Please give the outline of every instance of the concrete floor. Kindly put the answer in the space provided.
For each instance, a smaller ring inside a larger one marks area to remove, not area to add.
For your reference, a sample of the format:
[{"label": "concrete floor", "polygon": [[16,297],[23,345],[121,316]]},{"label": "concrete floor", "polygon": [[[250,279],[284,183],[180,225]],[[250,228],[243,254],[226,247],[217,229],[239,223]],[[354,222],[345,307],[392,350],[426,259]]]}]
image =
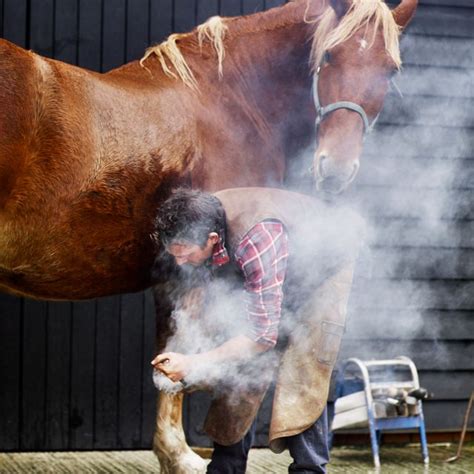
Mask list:
[{"label": "concrete floor", "polygon": [[[124,451],[102,452],[88,452],[21,453],[0,453],[0,474],[28,473],[107,474],[111,473],[136,474],[159,472],[159,466],[153,454],[149,451]],[[446,464],[442,461],[456,453],[456,445],[430,445],[431,465],[424,469],[419,451],[419,446],[393,447],[388,446],[382,447],[381,456],[382,468],[379,472],[383,474],[405,474],[428,473],[434,474],[445,473],[470,474],[474,473],[474,443],[466,446],[461,459],[454,464]],[[344,473],[356,474],[361,473],[375,473],[369,448],[338,447],[332,451],[332,460],[328,470],[329,474]],[[277,456],[266,449],[253,449],[250,454],[248,470],[248,474],[286,473],[291,457],[286,453]]]}]

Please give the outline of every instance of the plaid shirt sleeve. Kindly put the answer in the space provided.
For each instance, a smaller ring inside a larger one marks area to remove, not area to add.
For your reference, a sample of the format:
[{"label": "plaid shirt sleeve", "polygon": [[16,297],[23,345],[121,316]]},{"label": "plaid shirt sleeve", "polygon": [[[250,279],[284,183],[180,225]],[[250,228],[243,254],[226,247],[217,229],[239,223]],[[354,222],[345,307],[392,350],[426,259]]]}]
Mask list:
[{"label": "plaid shirt sleeve", "polygon": [[245,280],[245,288],[247,312],[247,317],[250,324],[250,332],[249,337],[256,342],[267,345],[271,347],[275,345],[277,340],[283,293],[282,288],[287,268],[288,250],[288,237],[282,223],[277,221],[263,221],[253,227],[245,236],[240,243],[235,253],[235,261],[243,273]]}]

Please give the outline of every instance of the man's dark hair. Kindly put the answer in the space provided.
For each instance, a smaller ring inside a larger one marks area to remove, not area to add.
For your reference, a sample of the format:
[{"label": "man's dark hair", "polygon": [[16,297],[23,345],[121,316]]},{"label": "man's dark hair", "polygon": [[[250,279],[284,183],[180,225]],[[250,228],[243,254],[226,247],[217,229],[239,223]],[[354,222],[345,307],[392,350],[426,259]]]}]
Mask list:
[{"label": "man's dark hair", "polygon": [[189,242],[204,247],[208,239],[209,233],[214,232],[218,233],[221,238],[224,238],[225,224],[225,212],[219,199],[212,195],[201,191],[184,188],[177,188],[171,195],[158,209],[155,220],[155,229],[157,237],[162,244],[166,246],[176,242]]}]

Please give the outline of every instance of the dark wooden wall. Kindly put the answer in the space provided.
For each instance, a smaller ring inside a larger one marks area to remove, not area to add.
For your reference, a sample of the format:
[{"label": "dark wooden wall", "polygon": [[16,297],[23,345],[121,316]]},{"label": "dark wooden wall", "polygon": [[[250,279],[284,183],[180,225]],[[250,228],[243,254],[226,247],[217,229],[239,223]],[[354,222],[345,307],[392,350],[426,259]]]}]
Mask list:
[{"label": "dark wooden wall", "polygon": [[[375,132],[367,140],[361,163],[360,175],[346,196],[347,201],[359,208],[369,223],[369,246],[362,252],[349,305],[348,324],[340,358],[390,358],[400,355],[410,356],[417,364],[422,385],[434,393],[435,398],[425,403],[426,424],[429,432],[459,430],[470,393],[474,388],[474,77],[474,0],[421,0],[416,16],[402,40],[403,72],[396,80],[404,98],[394,90],[388,96]],[[204,402],[189,405],[188,432],[198,444],[206,441],[199,428]],[[261,411],[257,442],[265,444],[265,427],[271,409],[268,396]]]},{"label": "dark wooden wall", "polygon": [[[416,18],[403,41],[404,72],[398,82],[405,98],[391,93],[376,131],[366,144],[359,181],[347,198],[360,203],[375,230],[369,250],[363,254],[349,311],[350,318],[342,356],[387,357],[402,354],[412,355],[420,369],[422,382],[438,396],[425,405],[429,429],[447,430],[459,426],[468,393],[472,386],[474,366],[474,214],[472,201],[474,155],[473,148],[473,0],[422,0]],[[154,390],[150,378],[149,361],[153,353],[154,320],[152,295],[147,292],[82,302],[41,302],[0,295],[0,450],[38,450],[148,448],[151,444],[154,416]],[[0,0],[0,36],[39,53],[98,71],[105,71],[141,56],[148,45],[160,41],[173,31],[187,31],[213,14],[238,15],[282,4],[280,0]],[[191,444],[207,444],[200,428],[207,398],[198,394],[185,404],[185,423]],[[265,444],[265,419],[270,407],[268,399],[262,410],[258,443]],[[439,203],[440,210],[433,211],[433,203]],[[448,199],[454,205],[444,206]]]},{"label": "dark wooden wall", "polygon": [[342,356],[381,357],[408,355],[414,359],[420,372],[421,383],[435,393],[435,399],[424,404],[428,430],[450,430],[460,426],[467,399],[474,388],[474,220],[474,40],[474,0],[424,0],[407,34],[402,40],[403,72],[397,81],[403,94],[402,100],[397,93],[390,93],[376,131],[367,142],[358,183],[347,197],[353,201],[359,201],[373,227],[370,250],[370,269],[359,273],[350,305],[350,317]]}]

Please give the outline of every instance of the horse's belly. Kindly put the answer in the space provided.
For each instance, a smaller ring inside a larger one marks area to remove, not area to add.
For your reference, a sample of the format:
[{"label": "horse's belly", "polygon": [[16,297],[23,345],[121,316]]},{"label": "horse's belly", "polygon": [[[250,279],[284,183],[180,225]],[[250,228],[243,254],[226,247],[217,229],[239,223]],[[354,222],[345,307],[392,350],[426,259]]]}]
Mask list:
[{"label": "horse's belly", "polygon": [[16,294],[38,298],[71,300],[92,298],[107,295],[141,290],[151,285],[150,270],[153,260],[151,250],[137,240],[131,239],[124,248],[116,247],[94,238],[94,233],[86,240],[74,237],[73,233],[58,233],[53,227],[47,235],[40,236],[28,233],[16,234],[15,239],[10,239],[4,234],[0,242],[0,290]]}]

